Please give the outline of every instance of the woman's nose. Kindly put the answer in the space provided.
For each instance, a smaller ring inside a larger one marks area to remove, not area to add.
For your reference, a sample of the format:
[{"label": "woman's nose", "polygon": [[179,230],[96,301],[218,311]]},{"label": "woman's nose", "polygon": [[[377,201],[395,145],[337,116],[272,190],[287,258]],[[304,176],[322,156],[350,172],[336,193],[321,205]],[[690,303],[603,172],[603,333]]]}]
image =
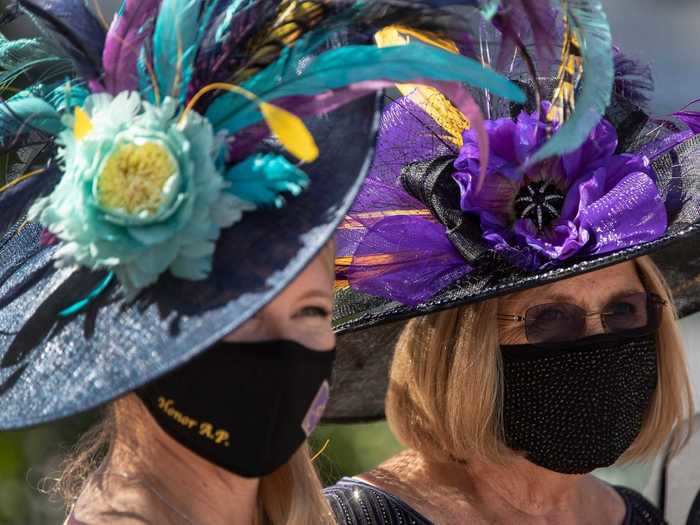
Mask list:
[{"label": "woman's nose", "polygon": [[605,333],[606,329],[601,315],[596,315],[592,316],[588,316],[586,320],[586,335],[590,336]]}]

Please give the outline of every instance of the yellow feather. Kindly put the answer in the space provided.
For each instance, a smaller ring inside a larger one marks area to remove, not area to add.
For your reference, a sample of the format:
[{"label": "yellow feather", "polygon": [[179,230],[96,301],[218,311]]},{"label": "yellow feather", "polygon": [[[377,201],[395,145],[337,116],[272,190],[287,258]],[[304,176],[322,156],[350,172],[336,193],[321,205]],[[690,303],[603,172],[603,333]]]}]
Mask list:
[{"label": "yellow feather", "polygon": [[261,112],[266,122],[271,130],[289,152],[298,158],[303,162],[312,162],[318,158],[319,150],[313,137],[300,118],[286,110],[280,107],[262,101],[259,106]]},{"label": "yellow feather", "polygon": [[[414,84],[396,84],[399,91],[422,109],[449,134],[446,138],[459,147],[463,144],[462,132],[470,127],[468,119],[436,88]],[[378,47],[386,47],[408,44],[412,38],[456,54],[460,52],[454,42],[429,33],[420,32],[404,26],[394,25],[382,29],[375,34],[375,41]]]},{"label": "yellow feather", "polygon": [[564,123],[575,109],[575,90],[583,72],[583,64],[580,41],[574,29],[570,26],[565,16],[564,21],[565,28],[559,69],[557,75],[557,86],[553,95],[550,108],[547,114],[547,119],[552,122]]},{"label": "yellow feather", "polygon": [[89,134],[93,127],[91,120],[87,113],[80,107],[76,107],[74,111],[75,120],[74,127],[74,134],[75,138],[79,141]]},{"label": "yellow feather", "polygon": [[235,83],[242,83],[277,58],[284,47],[293,45],[301,36],[315,27],[324,19],[326,9],[324,0],[284,0],[279,3],[277,16],[271,24],[264,30],[260,31],[261,38],[254,39],[246,51],[247,65],[242,69],[234,74],[230,80]]},{"label": "yellow feather", "polygon": [[418,31],[406,26],[396,25],[392,25],[384,28],[375,33],[375,41],[379,47],[384,47],[400,45],[404,45],[410,41],[411,36],[429,45],[440,48],[453,53],[458,54],[459,50],[455,43],[448,39],[444,39],[432,33]]},{"label": "yellow feather", "polygon": [[313,137],[300,118],[285,109],[263,101],[253,93],[239,86],[227,83],[216,82],[207,85],[202,88],[192,97],[180,116],[179,126],[184,126],[189,113],[203,96],[212,91],[223,90],[239,94],[256,103],[263,117],[271,131],[275,134],[285,148],[292,154],[304,162],[312,162],[318,158],[319,150]]}]

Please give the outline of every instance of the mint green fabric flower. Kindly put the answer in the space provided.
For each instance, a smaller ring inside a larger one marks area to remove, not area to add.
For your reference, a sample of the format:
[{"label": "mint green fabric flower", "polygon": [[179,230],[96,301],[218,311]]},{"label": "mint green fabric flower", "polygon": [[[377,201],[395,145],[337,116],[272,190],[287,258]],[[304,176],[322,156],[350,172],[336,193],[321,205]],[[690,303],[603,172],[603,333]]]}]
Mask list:
[{"label": "mint green fabric flower", "polygon": [[37,220],[63,242],[55,254],[59,264],[65,266],[76,264],[94,269],[110,269],[132,296],[141,289],[154,283],[160,274],[168,270],[177,277],[190,280],[203,279],[210,273],[216,241],[221,230],[240,220],[243,212],[255,208],[254,204],[237,197],[227,190],[228,183],[222,176],[222,146],[208,121],[192,110],[182,122],[178,122],[176,101],[167,97],[159,107],[143,101],[137,93],[123,92],[115,97],[105,94],[89,95],[81,109],[90,121],[81,123],[72,115],[63,116],[66,128],[57,138],[63,176],[51,195],[37,201],[30,211],[30,220]]}]

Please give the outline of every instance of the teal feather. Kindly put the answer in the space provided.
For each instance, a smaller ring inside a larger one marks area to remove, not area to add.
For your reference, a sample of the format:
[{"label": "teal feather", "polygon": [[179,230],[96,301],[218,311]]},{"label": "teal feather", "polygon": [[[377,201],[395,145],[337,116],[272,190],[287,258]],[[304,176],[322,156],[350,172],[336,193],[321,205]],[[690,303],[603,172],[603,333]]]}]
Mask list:
[{"label": "teal feather", "polygon": [[226,39],[232,23],[234,16],[249,5],[252,2],[249,0],[233,0],[223,14],[221,22],[217,25],[214,38],[216,43],[221,43]]},{"label": "teal feather", "polygon": [[583,66],[583,78],[576,97],[576,106],[572,115],[544,145],[535,154],[527,163],[530,165],[552,156],[561,155],[572,151],[579,147],[602,117],[610,103],[614,80],[613,49],[610,28],[600,0],[569,0],[563,3],[568,6],[567,12],[569,23],[576,27],[580,35]]},{"label": "teal feather", "polygon": [[142,47],[136,64],[138,77],[139,91],[142,97],[153,104],[155,101],[155,95],[154,88],[152,84],[152,80],[148,70],[147,63],[150,59],[150,54],[148,44],[146,41]]},{"label": "teal feather", "polygon": [[501,1],[499,0],[487,0],[480,8],[483,17],[488,21],[492,20],[495,15],[500,7]]},{"label": "teal feather", "polygon": [[[490,91],[496,95],[522,103],[526,97],[519,88],[497,73],[468,58],[417,42],[402,46],[381,48],[367,45],[342,47],[321,53],[301,74],[297,69],[300,57],[308,56],[307,40],[303,39],[291,48],[284,49],[277,61],[244,83],[243,87],[258,95],[261,99],[270,101],[279,98],[298,95],[311,96],[330,90],[348,87],[354,84],[370,80],[382,80],[394,82],[411,82],[423,78],[442,81],[456,81]],[[255,105],[239,96],[227,93],[218,97],[210,106],[206,114],[216,130],[225,129],[230,133],[234,133],[262,119]],[[313,37],[309,43],[313,44],[318,41]]]},{"label": "teal feather", "polygon": [[157,19],[153,37],[153,61],[155,73],[161,98],[171,96],[183,103],[187,94],[187,86],[192,75],[193,62],[197,51],[198,38],[200,34],[200,14],[201,2],[197,0],[163,0]]},{"label": "teal feather", "polygon": [[300,194],[309,184],[309,179],[306,173],[283,157],[275,154],[259,154],[250,157],[235,165],[227,172],[226,178],[230,185],[228,191],[240,198],[258,205],[280,207],[284,206],[285,200],[281,193],[289,193],[295,196]]},{"label": "teal feather", "polygon": [[70,63],[65,59],[57,56],[51,55],[38,39],[24,39],[10,40],[0,34],[0,91],[28,73],[36,69],[42,71],[44,77],[62,73],[67,74],[71,69]]},{"label": "teal feather", "polygon": [[64,129],[59,112],[52,105],[42,98],[31,95],[26,92],[22,92],[0,104],[0,136],[14,135],[26,125],[31,126],[51,135],[56,135]]},{"label": "teal feather", "polygon": [[[223,0],[210,0],[208,4],[204,9],[199,24],[199,28],[197,38],[197,44],[201,43],[211,24],[214,17],[220,10],[220,5]],[[234,0],[233,4],[240,3],[241,0]]]},{"label": "teal feather", "polygon": [[69,111],[77,106],[82,106],[86,98],[90,95],[90,91],[82,84],[74,84],[67,82],[63,82],[58,85],[48,92],[44,99],[50,104],[60,113]]}]

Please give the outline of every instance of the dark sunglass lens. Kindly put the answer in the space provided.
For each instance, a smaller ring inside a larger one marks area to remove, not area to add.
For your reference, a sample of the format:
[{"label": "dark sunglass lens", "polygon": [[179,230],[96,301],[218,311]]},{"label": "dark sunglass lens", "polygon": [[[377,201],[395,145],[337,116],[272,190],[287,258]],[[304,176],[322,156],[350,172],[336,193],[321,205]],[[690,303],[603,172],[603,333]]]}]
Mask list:
[{"label": "dark sunglass lens", "polygon": [[549,342],[557,342],[574,340],[581,336],[585,328],[585,312],[575,305],[566,303],[550,303],[533,306],[526,312],[525,323],[526,335],[529,343],[533,344]]},{"label": "dark sunglass lens", "polygon": [[661,305],[659,301],[655,300],[655,296],[645,293],[639,293],[627,296],[614,301],[607,306],[603,315],[605,326],[609,332],[622,332],[646,328],[652,331],[658,327],[659,316]]}]

